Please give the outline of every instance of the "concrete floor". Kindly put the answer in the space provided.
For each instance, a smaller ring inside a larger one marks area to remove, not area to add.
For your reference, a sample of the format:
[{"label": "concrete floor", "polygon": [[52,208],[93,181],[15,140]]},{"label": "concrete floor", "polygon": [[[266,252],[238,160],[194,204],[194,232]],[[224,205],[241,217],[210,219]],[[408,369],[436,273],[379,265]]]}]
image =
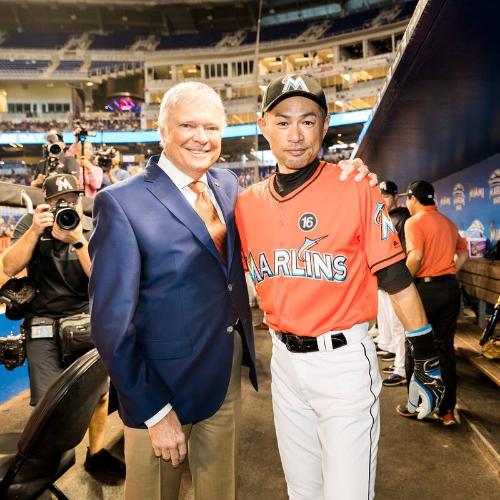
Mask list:
[{"label": "concrete floor", "polygon": [[[383,388],[381,400],[382,424],[376,491],[378,500],[418,500],[456,500],[497,500],[500,483],[498,477],[486,463],[482,455],[473,443],[471,432],[466,424],[446,429],[435,421],[419,422],[402,418],[395,413],[394,409],[397,404],[404,401],[406,393],[405,387]],[[239,500],[287,500],[286,487],[281,467],[274,433],[271,407],[269,362],[271,345],[267,332],[258,329],[256,333],[256,343],[259,362],[260,390],[257,395],[245,379],[243,385],[243,420],[240,450]],[[118,499],[122,497],[123,484],[103,485],[89,476],[82,467],[87,439],[77,448],[77,464],[57,484],[71,500],[96,499]],[[27,393],[23,393],[0,407],[0,429],[4,432],[20,431],[29,414]],[[115,413],[110,418],[107,432],[109,447],[118,456],[122,455],[121,422]],[[184,477],[181,496],[181,500],[191,500],[193,496],[189,489],[190,480],[187,472]],[[473,405],[473,392],[467,387],[467,408]],[[498,399],[495,400],[496,414],[498,419]]]}]

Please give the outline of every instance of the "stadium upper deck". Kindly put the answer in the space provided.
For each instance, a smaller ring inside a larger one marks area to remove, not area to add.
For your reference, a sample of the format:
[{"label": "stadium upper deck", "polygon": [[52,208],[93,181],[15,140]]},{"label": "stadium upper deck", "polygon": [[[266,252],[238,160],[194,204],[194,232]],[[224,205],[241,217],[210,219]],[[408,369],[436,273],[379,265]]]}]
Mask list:
[{"label": "stadium upper deck", "polygon": [[[136,28],[134,24],[129,25],[127,16],[121,16],[122,25],[105,31],[94,26],[90,30],[86,30],[80,19],[82,13],[69,15],[75,22],[69,25],[60,25],[51,29],[45,22],[43,30],[39,24],[35,31],[20,28],[15,19],[9,20],[9,11],[5,8],[0,23],[0,49],[38,49],[61,50],[74,48],[74,40],[81,38],[85,34],[85,50],[137,50],[136,45],[140,45],[139,50],[153,51],[179,49],[216,47],[230,35],[239,30],[243,30],[244,35],[238,39],[238,45],[251,44],[255,43],[256,37],[255,23],[246,19],[241,22],[232,23],[230,30],[224,30],[225,24],[215,24],[198,30],[193,26],[185,31],[174,26],[167,30],[163,24],[158,24],[158,17],[155,12],[161,16],[162,12],[155,8],[145,8],[141,12],[141,18],[151,18],[147,28]],[[293,39],[298,37],[319,20],[328,20],[328,25],[320,34],[323,39],[344,33],[372,27],[378,27],[407,19],[411,16],[417,1],[411,0],[396,4],[397,9],[387,9],[388,2],[375,2],[387,6],[373,8],[335,17],[324,15],[312,20],[307,19],[277,24],[263,24],[261,31],[261,43]],[[142,43],[151,36],[155,36],[147,48]],[[96,11],[95,20],[101,15]]]},{"label": "stadium upper deck", "polygon": [[[110,95],[120,78],[138,89],[120,88],[143,96],[142,129],[154,128],[159,102],[165,90],[179,81],[194,80],[205,81],[217,90],[226,103],[229,124],[242,124],[255,122],[261,88],[272,78],[287,72],[308,72],[319,78],[326,91],[331,113],[340,113],[371,108],[382,85],[416,1],[395,1],[302,2],[300,11],[290,10],[297,3],[286,0],[265,2],[269,8],[262,20],[259,49],[260,57],[256,60],[255,2],[229,3],[207,4],[201,16],[198,5],[187,2],[187,10],[192,22],[183,21],[179,6],[151,7],[141,4],[132,16],[129,7],[118,5],[111,10],[96,6],[94,2],[84,2],[86,7],[76,10],[64,0],[43,13],[39,1],[27,1],[28,9],[13,6],[9,0],[0,0],[11,5],[6,14],[17,13],[17,19],[0,19],[0,75],[6,100],[3,108],[0,94],[0,119],[17,121],[24,116],[1,116],[1,112],[39,114],[63,112],[101,111],[107,103],[99,94]],[[49,22],[30,26],[30,19],[40,13],[41,19]],[[334,4],[343,5],[344,11],[335,13],[328,9]],[[20,93],[17,81],[30,88]],[[290,9],[285,13],[278,7],[287,3]],[[95,16],[102,21],[97,27]],[[52,87],[49,93],[43,86]],[[150,29],[143,27],[150,21]],[[45,31],[39,34],[42,24]]]}]

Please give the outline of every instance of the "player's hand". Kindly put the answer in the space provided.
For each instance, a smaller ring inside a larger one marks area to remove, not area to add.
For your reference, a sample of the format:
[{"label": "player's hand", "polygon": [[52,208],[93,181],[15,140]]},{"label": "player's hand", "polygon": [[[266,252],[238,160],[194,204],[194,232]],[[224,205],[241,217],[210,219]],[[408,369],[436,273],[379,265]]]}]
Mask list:
[{"label": "player's hand", "polygon": [[370,172],[368,168],[360,158],[356,158],[353,160],[342,160],[337,164],[342,171],[340,176],[340,180],[346,180],[350,174],[357,170],[358,172],[354,179],[354,180],[358,182],[368,176],[370,186],[373,187],[378,185],[378,179],[376,174]]},{"label": "player's hand", "polygon": [[166,416],[155,425],[148,429],[154,452],[156,456],[172,463],[172,467],[177,468],[184,461],[187,454],[187,447],[186,438],[174,409],[170,411]]},{"label": "player's hand", "polygon": [[50,204],[39,204],[34,212],[33,219],[31,229],[38,237],[44,232],[46,228],[51,227],[54,223],[54,216],[50,210]]},{"label": "player's hand", "polygon": [[445,389],[442,380],[438,356],[424,360],[415,360],[414,365],[414,372],[410,381],[409,388],[408,404],[407,407],[410,413],[418,412],[418,419],[422,419],[429,415],[438,408],[443,398]]}]

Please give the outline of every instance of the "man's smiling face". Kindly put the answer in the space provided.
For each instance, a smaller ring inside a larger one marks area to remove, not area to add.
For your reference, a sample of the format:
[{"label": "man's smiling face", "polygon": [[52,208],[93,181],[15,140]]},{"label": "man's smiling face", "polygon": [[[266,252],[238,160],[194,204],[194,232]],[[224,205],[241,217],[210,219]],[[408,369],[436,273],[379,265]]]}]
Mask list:
[{"label": "man's smiling face", "polygon": [[167,157],[175,166],[195,180],[199,179],[220,157],[222,133],[224,125],[224,114],[222,109],[208,101],[195,100],[191,101],[180,101],[168,111],[167,123],[166,127],[161,129],[164,146],[164,152]]}]

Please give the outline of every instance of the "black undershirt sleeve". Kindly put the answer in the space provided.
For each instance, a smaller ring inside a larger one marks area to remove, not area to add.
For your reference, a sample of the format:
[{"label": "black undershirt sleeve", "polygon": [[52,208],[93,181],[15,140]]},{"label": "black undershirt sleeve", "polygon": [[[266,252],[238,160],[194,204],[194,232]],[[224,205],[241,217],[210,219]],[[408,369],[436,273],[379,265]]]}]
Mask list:
[{"label": "black undershirt sleeve", "polygon": [[390,294],[395,293],[408,287],[414,281],[406,265],[406,260],[401,260],[375,273],[377,277],[379,288]]}]

